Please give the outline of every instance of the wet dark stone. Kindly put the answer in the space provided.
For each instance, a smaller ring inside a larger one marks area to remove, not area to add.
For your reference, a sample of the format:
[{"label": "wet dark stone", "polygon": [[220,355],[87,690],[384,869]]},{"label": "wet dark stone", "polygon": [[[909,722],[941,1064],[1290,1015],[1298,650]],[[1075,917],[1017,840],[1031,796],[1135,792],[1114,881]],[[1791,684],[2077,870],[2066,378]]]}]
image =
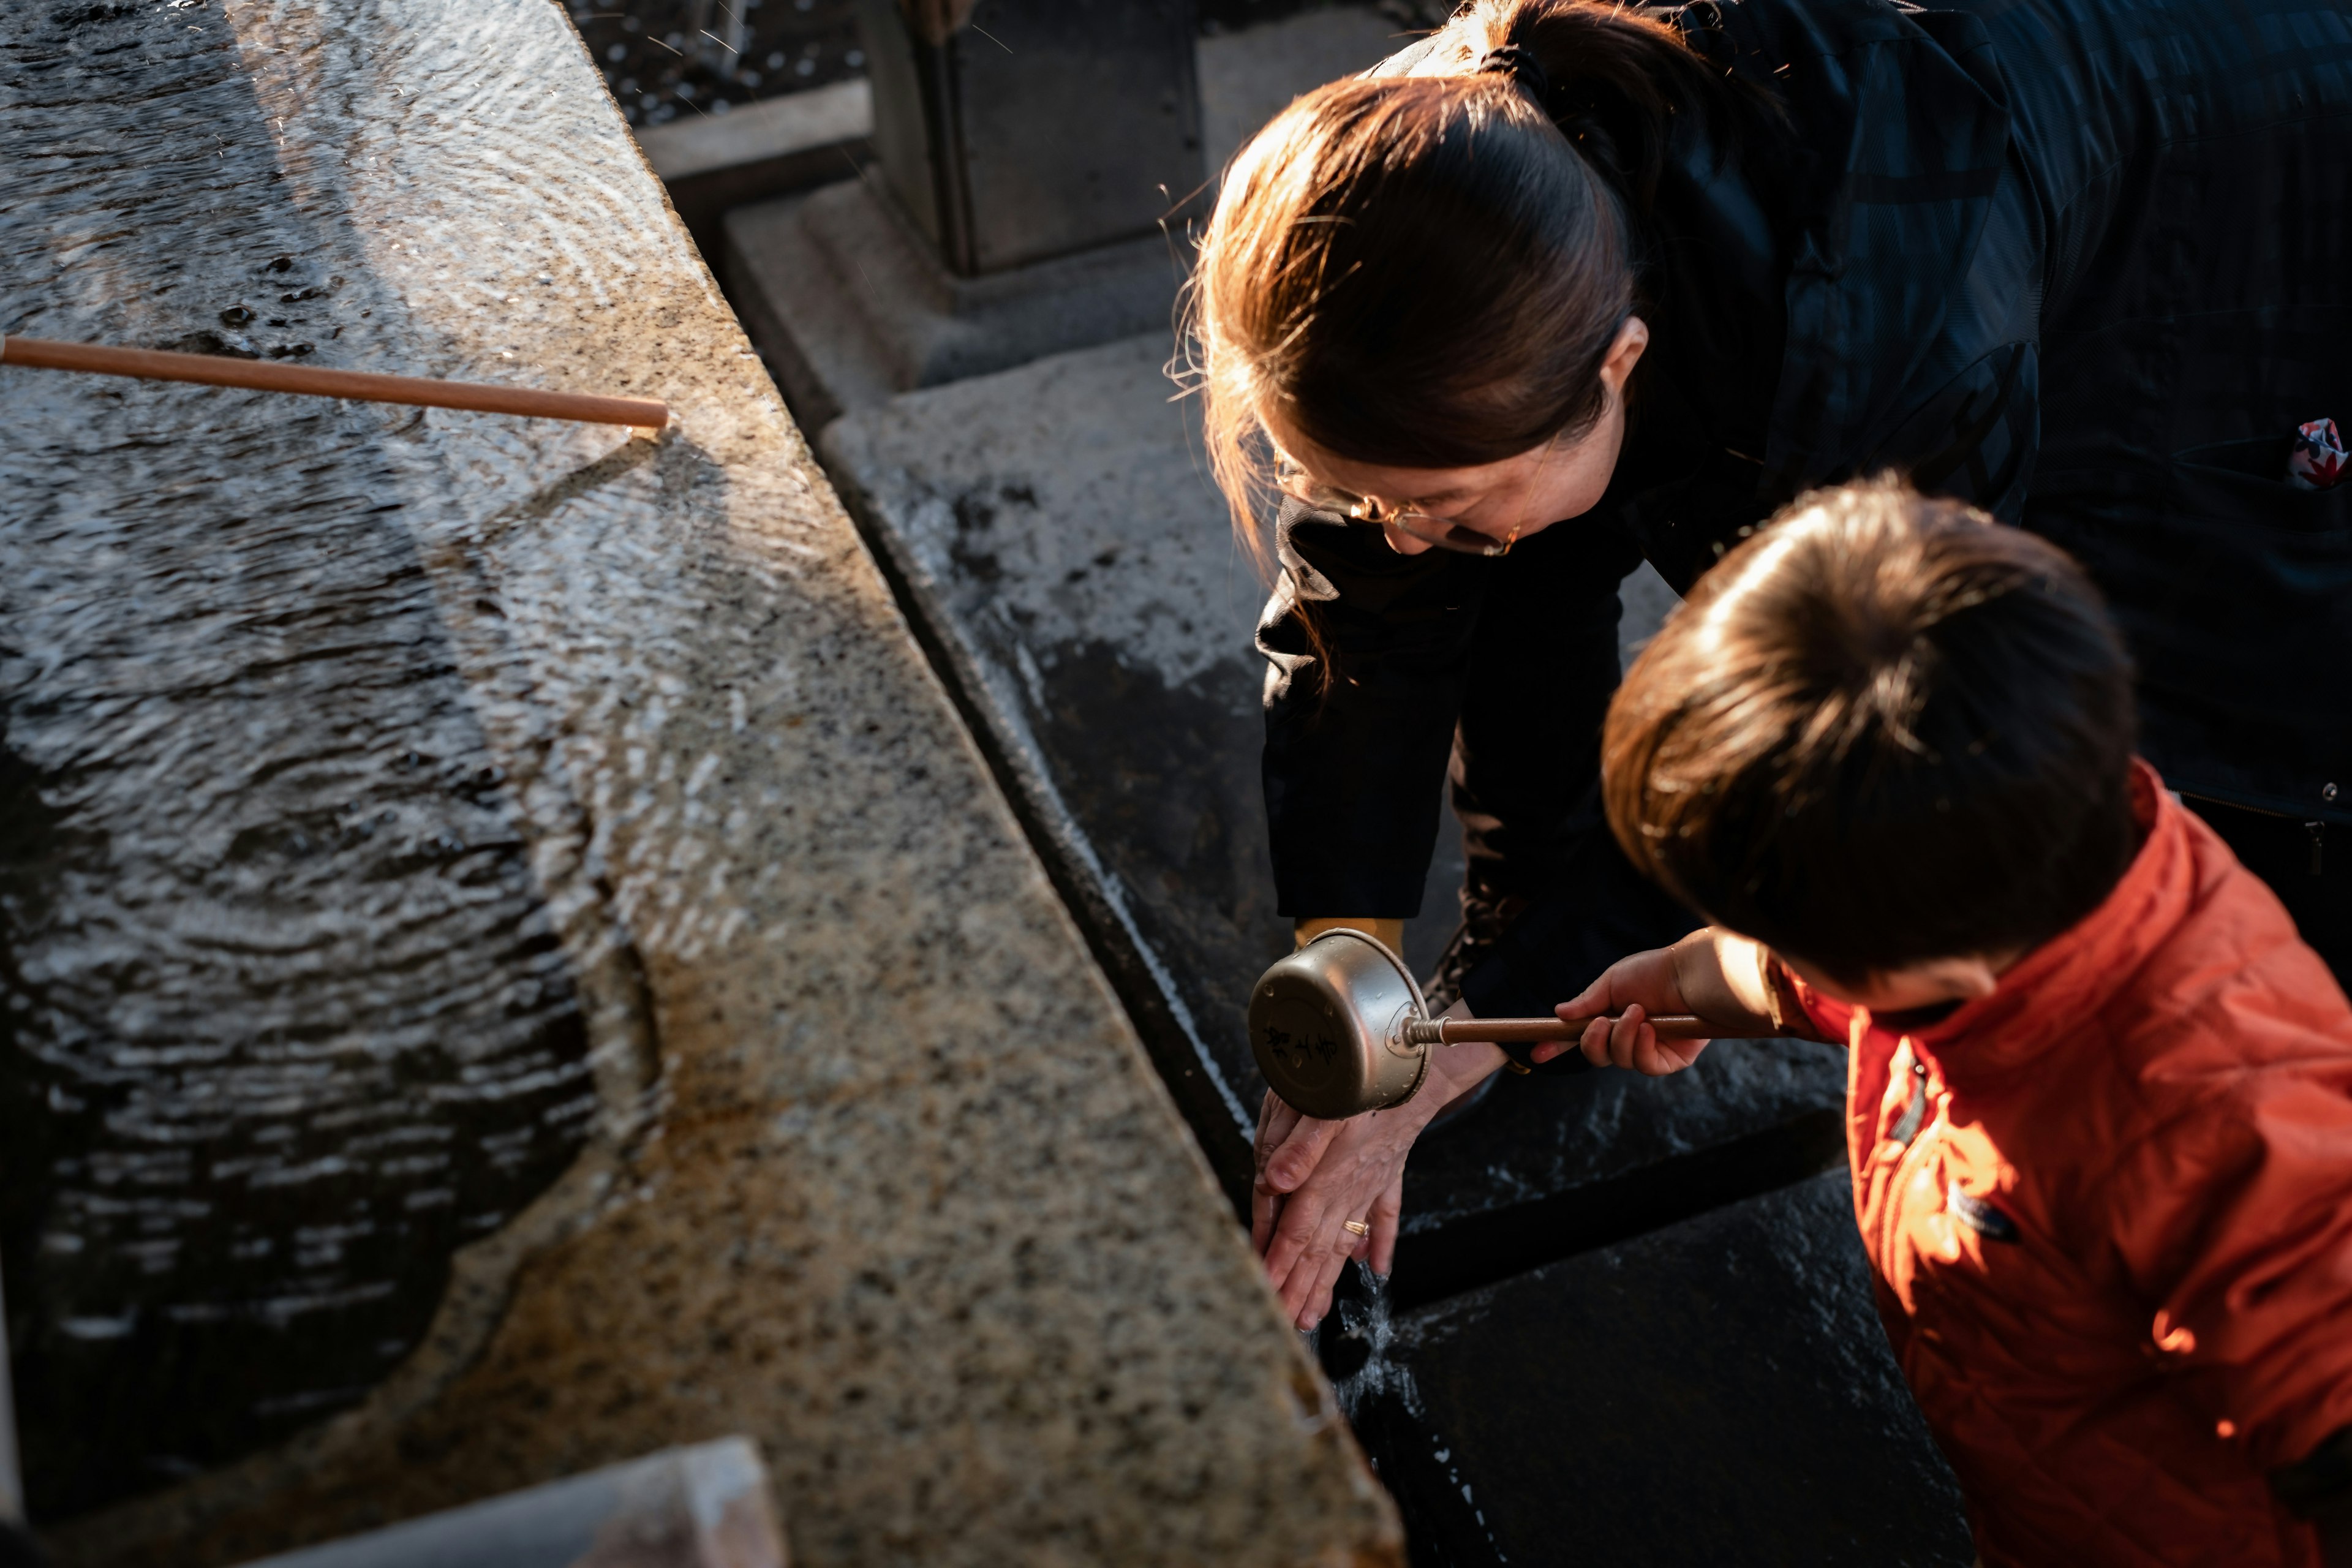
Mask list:
[{"label": "wet dark stone", "polygon": [[[0,438],[0,1239],[27,1489],[36,1515],[51,1520],[234,1459],[357,1402],[420,1342],[440,1302],[454,1251],[513,1217],[572,1161],[596,1107],[578,997],[420,562],[378,420],[332,404],[13,370]],[[34,4],[0,12],[0,107],[45,134],[14,142],[0,202],[0,288],[14,331],[138,344],[211,338],[262,275],[316,291],[244,355],[308,353],[293,337],[343,282],[313,263],[325,243],[278,194],[274,145],[218,8]]]},{"label": "wet dark stone", "polygon": [[[1061,798],[1082,826],[1104,869],[1127,893],[1143,936],[1168,968],[1173,990],[1246,1107],[1254,1109],[1264,1089],[1240,1022],[1256,975],[1291,945],[1289,920],[1276,914],[1256,764],[1262,729],[1255,700],[1257,675],[1239,659],[1221,663],[1201,677],[1175,686],[1122,657],[1117,646],[1098,644],[1050,647],[1038,663],[1045,702],[1027,718]],[[1413,945],[1431,959],[1451,928],[1453,889],[1460,875],[1459,854],[1440,853]],[[1012,662],[1020,657],[1001,644],[990,651]]]},{"label": "wet dark stone", "polygon": [[[1144,530],[1153,520],[1089,511],[1082,527],[1057,509],[1051,489],[1010,472],[945,490],[898,491],[878,504],[928,507],[937,519],[920,542],[882,534],[884,565],[937,609],[917,616],[917,633],[955,678],[956,694],[1153,1055],[1234,1203],[1246,1205],[1250,1132],[1264,1089],[1242,1025],[1249,989],[1264,968],[1290,946],[1289,921],[1276,913],[1256,763],[1262,735],[1255,658],[1214,653],[1245,644],[1254,589],[1244,580],[1219,602],[1201,603],[1160,580],[1148,545],[1131,550],[1117,530]],[[1150,623],[1186,647],[1191,670],[1176,679],[1130,645],[1077,635],[1049,601],[1080,596]],[[1448,837],[1431,870],[1423,914],[1408,933],[1408,955],[1427,969],[1453,928],[1461,857]],[[851,488],[847,493],[870,507],[878,498]],[[1181,447],[1153,456],[1182,463]]]},{"label": "wet dark stone", "polygon": [[864,75],[866,63],[856,21],[856,0],[634,0],[628,4],[589,4],[574,0],[567,8],[591,55],[631,124],[649,126],[730,112],[748,103]]},{"label": "wet dark stone", "polygon": [[1322,1354],[1357,1431],[1405,1514],[1415,1568],[1542,1563],[1805,1564],[1810,1568],[1922,1568],[1969,1563],[1973,1554],[1956,1484],[1904,1386],[1875,1315],[1844,1174],[1836,1172],[1393,1319],[1385,1301],[1357,1292],[1319,1332]]}]

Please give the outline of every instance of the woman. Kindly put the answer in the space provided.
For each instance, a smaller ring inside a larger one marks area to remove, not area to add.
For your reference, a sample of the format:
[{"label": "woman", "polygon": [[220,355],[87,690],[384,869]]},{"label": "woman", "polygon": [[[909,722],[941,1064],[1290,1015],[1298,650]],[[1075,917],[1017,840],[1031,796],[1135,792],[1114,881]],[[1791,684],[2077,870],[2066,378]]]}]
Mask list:
[{"label": "woman", "polygon": [[[1688,921],[1623,865],[1594,806],[1599,724],[1616,679],[1617,584],[1645,556],[1678,591],[1777,506],[1809,486],[1891,468],[2055,540],[2099,578],[2139,658],[2145,750],[2281,897],[2339,977],[2352,972],[2352,842],[2328,854],[2352,816],[2352,489],[2295,489],[2288,467],[2298,428],[2352,412],[2352,13],[2345,0],[1962,0],[1943,10],[1900,10],[1874,0],[1744,0],[1639,11],[1571,0],[1483,0],[1371,74],[1308,94],[1265,128],[1231,167],[1195,273],[1192,343],[1214,468],[1244,528],[1278,498],[1280,579],[1259,629],[1269,668],[1265,775],[1278,890],[1302,937],[1337,922],[1395,931],[1413,911],[1432,844],[1430,796],[1447,777],[1470,851],[1464,927],[1438,977],[1440,998],[1475,1015],[1547,1011],[1620,954],[1672,940]],[[1429,1089],[1402,1109],[1342,1124],[1303,1122],[1271,1098],[1261,1124],[1258,1244],[1301,1327],[1317,1322],[1347,1256],[1390,1266],[1406,1152],[1427,1118],[1505,1064],[1484,1046],[1440,1053]],[[1675,1059],[1619,1048],[1620,1064],[1668,1071]]]}]

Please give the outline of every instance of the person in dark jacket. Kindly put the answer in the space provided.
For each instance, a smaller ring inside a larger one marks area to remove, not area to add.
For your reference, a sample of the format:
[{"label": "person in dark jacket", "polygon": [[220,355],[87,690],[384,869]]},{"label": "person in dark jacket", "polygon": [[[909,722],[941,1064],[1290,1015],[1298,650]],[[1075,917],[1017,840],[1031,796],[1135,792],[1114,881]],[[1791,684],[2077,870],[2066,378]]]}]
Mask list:
[{"label": "person in dark jacket", "polygon": [[[1265,782],[1279,897],[1303,935],[1337,922],[1393,934],[1416,908],[1446,784],[1469,850],[1464,926],[1437,987],[1457,1013],[1534,1014],[1580,992],[1611,960],[1679,934],[1686,917],[1631,871],[1602,826],[1596,789],[1600,723],[1617,680],[1618,584],[1645,558],[1679,592],[1787,500],[1809,487],[1891,470],[2053,540],[2091,570],[2130,640],[2147,755],[2279,897],[2338,977],[2352,976],[2352,489],[2314,487],[2294,453],[2352,425],[2352,14],[2348,0],[1959,0],[1923,10],[1871,0],[1706,0],[1655,9],[1569,0],[1484,0],[1372,73],[1306,95],[1260,133],[1231,166],[1194,274],[1192,349],[1213,466],[1247,537],[1276,504],[1279,574],[1258,638],[1269,663]],[[1318,1319],[1345,1255],[1388,1268],[1410,1140],[1453,1089],[1441,1071],[1412,1105],[1342,1125],[1306,1122],[1271,1102],[1261,1123],[1258,1244],[1299,1258],[1276,1283],[1303,1326]]]}]

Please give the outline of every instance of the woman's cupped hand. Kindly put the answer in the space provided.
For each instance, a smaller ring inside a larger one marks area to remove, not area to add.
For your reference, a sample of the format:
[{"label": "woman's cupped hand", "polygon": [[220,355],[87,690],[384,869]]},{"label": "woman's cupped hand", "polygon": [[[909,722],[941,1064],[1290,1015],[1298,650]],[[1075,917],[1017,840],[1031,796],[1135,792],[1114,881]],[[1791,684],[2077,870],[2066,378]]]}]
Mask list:
[{"label": "woman's cupped hand", "polygon": [[[1395,1114],[1377,1112],[1337,1121],[1302,1116],[1269,1089],[1261,1111],[1253,1194],[1253,1242],[1265,1259],[1271,1283],[1297,1328],[1312,1330],[1328,1310],[1332,1289],[1349,1258],[1364,1259],[1376,1274],[1385,1275],[1392,1265],[1402,1200],[1402,1172],[1412,1137]],[[1368,1227],[1362,1236],[1346,1227],[1350,1219]]]},{"label": "woman's cupped hand", "polygon": [[[1363,1260],[1375,1275],[1387,1276],[1392,1266],[1402,1210],[1403,1172],[1411,1147],[1436,1112],[1502,1066],[1503,1055],[1495,1046],[1454,1047],[1434,1052],[1423,1091],[1401,1106],[1341,1121],[1304,1117],[1269,1090],[1262,1107],[1255,1143],[1255,1173],[1253,1194],[1253,1239],[1289,1318],[1301,1331],[1314,1328],[1329,1310],[1332,1289],[1350,1258]],[[1348,1228],[1350,1220],[1365,1227],[1361,1234]]]}]

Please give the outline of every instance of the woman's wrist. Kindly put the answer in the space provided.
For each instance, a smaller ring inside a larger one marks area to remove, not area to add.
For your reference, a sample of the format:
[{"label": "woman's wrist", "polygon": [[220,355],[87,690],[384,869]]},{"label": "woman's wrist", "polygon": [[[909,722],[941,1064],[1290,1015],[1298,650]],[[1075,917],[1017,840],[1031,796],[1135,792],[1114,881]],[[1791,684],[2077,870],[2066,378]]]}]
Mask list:
[{"label": "woman's wrist", "polygon": [[1455,1100],[1467,1093],[1504,1067],[1507,1059],[1500,1048],[1489,1043],[1475,1042],[1446,1047],[1432,1047],[1429,1070],[1421,1090],[1396,1110],[1412,1112],[1412,1131],[1415,1136]]},{"label": "woman's wrist", "polygon": [[1329,930],[1345,928],[1371,935],[1393,952],[1402,953],[1404,921],[1402,918],[1349,916],[1300,917],[1294,921],[1294,943],[1299,948]]}]

